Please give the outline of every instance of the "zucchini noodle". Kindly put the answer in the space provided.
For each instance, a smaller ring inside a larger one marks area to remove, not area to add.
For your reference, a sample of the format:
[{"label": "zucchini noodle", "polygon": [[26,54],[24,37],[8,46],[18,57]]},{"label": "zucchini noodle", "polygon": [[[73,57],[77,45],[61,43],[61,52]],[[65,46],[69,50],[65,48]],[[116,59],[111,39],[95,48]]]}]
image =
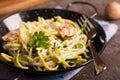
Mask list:
[{"label": "zucchini noodle", "polygon": [[[3,37],[4,42],[3,47],[7,52],[8,50],[8,54],[2,53],[2,58],[7,61],[14,64],[17,67],[25,69],[30,69],[40,71],[52,71],[60,69],[65,69],[69,68],[74,67],[85,62],[86,62],[89,57],[87,54],[88,53],[87,44],[87,36],[83,33],[81,28],[73,21],[68,19],[63,19],[63,18],[59,16],[56,16],[50,19],[45,19],[42,17],[38,17],[38,21],[25,22],[21,22],[19,29],[16,31],[18,31],[17,38],[10,40],[9,35],[6,40],[4,36]],[[12,35],[14,35],[13,33]],[[12,37],[11,35],[10,37]]]}]

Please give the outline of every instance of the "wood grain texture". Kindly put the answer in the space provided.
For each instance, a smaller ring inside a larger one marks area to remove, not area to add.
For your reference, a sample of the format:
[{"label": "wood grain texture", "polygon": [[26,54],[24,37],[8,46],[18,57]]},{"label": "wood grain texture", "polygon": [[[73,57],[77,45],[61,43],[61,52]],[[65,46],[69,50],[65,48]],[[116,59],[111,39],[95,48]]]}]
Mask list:
[{"label": "wood grain texture", "polygon": [[[111,23],[117,24],[118,26],[118,30],[115,36],[110,40],[106,46],[104,51],[100,57],[104,60],[108,67],[107,70],[106,70],[99,75],[96,76],[94,73],[94,68],[93,63],[91,63],[88,65],[77,74],[69,80],[120,80],[120,20],[112,21],[108,21],[104,15],[104,9],[107,4],[111,1],[114,1],[112,0],[79,0],[82,1],[88,2],[96,6],[98,10],[98,15],[95,17],[98,19],[107,21]],[[53,8],[57,6],[62,6],[64,9],[68,3],[74,1],[80,1],[78,0],[52,0],[46,3],[44,3],[36,7],[34,7],[34,9],[39,8]],[[5,74],[1,73],[0,75],[5,76],[3,75],[7,75],[9,77],[10,74]],[[89,15],[90,13],[91,12],[86,12],[86,15]],[[82,7],[81,5],[79,8],[77,7],[75,8],[76,10],[80,8]],[[7,68],[8,67],[2,66],[2,63],[0,66],[5,67],[7,71]],[[84,7],[80,13],[84,11]],[[0,68],[0,71],[4,70],[2,69],[4,68]],[[11,70],[11,75],[12,73],[13,72],[15,72]],[[3,15],[2,17],[0,17],[1,20],[3,16],[4,18],[4,16]],[[115,0],[118,1],[120,0]],[[88,8],[87,10],[89,11]],[[24,77],[23,75],[22,77]],[[2,78],[1,76],[0,78]],[[26,80],[25,78],[24,80]],[[4,77],[3,78],[4,80]]]},{"label": "wood grain texture", "polygon": [[24,10],[31,7],[38,5],[44,2],[49,1],[47,0],[0,0],[0,16],[12,13],[19,11]]},{"label": "wood grain texture", "polygon": [[[48,3],[43,4],[38,6],[37,8],[45,8],[45,7],[49,8],[53,8],[57,6],[61,6],[61,7],[65,8],[68,3],[74,1],[83,1],[88,2],[96,6],[98,10],[98,14],[95,18],[99,19],[100,20],[104,20],[118,25],[118,30],[117,32],[113,37],[108,43],[105,48],[101,56],[100,56],[105,62],[108,67],[106,70],[99,75],[96,76],[94,73],[94,68],[93,63],[91,63],[81,70],[80,72],[70,79],[71,80],[120,80],[120,20],[111,21],[107,20],[104,14],[104,10],[106,5],[111,1],[114,1],[112,0],[53,0]],[[79,13],[85,12],[88,17],[92,12],[84,7],[85,6],[79,5],[79,9],[78,7],[74,7],[74,9],[71,9],[75,11],[75,10],[81,12]],[[120,0],[115,0],[119,2],[120,2]]]}]

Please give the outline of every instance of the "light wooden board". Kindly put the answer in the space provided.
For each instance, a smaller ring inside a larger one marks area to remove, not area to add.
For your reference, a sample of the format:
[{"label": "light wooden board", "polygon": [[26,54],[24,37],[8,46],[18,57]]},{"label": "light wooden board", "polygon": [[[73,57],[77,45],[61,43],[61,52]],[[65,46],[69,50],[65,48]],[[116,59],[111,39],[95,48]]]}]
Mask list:
[{"label": "light wooden board", "polygon": [[12,13],[19,11],[24,10],[31,7],[38,5],[44,2],[49,1],[47,0],[0,0],[0,16]]}]

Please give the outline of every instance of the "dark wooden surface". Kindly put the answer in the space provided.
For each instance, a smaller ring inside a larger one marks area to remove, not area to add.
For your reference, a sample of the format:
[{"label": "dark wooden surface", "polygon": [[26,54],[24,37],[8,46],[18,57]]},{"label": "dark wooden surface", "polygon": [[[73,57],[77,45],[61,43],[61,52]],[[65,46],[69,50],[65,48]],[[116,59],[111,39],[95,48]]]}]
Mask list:
[{"label": "dark wooden surface", "polygon": [[[99,19],[111,22],[112,23],[114,23],[118,25],[118,29],[119,28],[115,36],[109,41],[105,48],[105,49],[100,57],[102,58],[108,67],[107,70],[106,70],[99,75],[96,76],[94,73],[94,68],[93,63],[91,63],[88,65],[72,78],[71,80],[120,80],[120,30],[119,26],[120,28],[120,20],[111,21],[107,20],[105,16],[104,15],[104,9],[105,7],[108,3],[109,2],[114,0],[50,0],[49,2],[45,3],[42,4],[31,9],[38,8],[53,8],[57,6],[62,6],[64,9],[68,3],[74,1],[85,1],[90,3],[96,6],[98,10],[98,16],[97,14],[96,18]],[[86,15],[88,15],[88,16],[92,14],[92,11],[85,8],[84,10],[82,7],[82,6],[80,7],[74,7],[73,9],[83,13]],[[118,1],[120,2],[119,0],[115,0]]]}]

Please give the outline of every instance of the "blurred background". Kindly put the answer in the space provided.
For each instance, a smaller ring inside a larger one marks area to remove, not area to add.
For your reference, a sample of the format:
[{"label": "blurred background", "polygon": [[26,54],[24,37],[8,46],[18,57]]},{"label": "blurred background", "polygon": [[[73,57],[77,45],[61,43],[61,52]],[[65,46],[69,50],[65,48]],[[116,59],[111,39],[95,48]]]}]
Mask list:
[{"label": "blurred background", "polygon": [[[120,71],[120,48],[119,50],[120,43],[120,39],[119,37],[120,33],[119,29],[120,25],[120,5],[120,0],[0,0],[0,20],[4,19],[4,18],[13,14],[17,12],[23,11],[26,10],[38,9],[45,8],[53,8],[66,9],[67,5],[72,2],[77,1],[82,1],[87,2],[93,5],[97,8],[98,14],[94,18],[101,20],[103,20],[118,25],[118,30],[116,34],[108,43],[102,55],[101,56],[105,62],[108,66],[108,69],[99,75],[97,76],[94,75],[94,70],[93,63],[92,63],[88,65],[72,78],[71,80],[120,80],[120,75],[119,77]],[[69,10],[76,11],[76,12],[84,14],[88,16],[89,17],[94,13],[94,9],[88,6],[89,5],[78,4],[70,7]],[[108,18],[109,10],[107,13],[106,11],[108,10],[105,10],[108,4],[113,1],[115,1],[119,4],[114,6],[116,7],[114,8],[119,8],[114,10],[114,9],[110,11],[112,12],[118,13],[116,14],[111,14],[115,16],[119,15],[117,18],[109,17]],[[117,10],[119,11],[116,11]]]}]

